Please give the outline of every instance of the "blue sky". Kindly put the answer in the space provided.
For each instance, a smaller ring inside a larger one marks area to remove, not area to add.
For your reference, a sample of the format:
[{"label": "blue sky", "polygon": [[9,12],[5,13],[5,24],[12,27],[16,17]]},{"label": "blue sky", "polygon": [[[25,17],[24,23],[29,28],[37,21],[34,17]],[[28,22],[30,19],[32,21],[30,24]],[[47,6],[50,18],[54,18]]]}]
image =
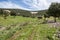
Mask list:
[{"label": "blue sky", "polygon": [[15,8],[27,10],[33,10],[31,11],[37,10],[41,10],[48,9],[52,1],[53,2],[59,2],[60,4],[60,0],[0,0],[0,8]]}]

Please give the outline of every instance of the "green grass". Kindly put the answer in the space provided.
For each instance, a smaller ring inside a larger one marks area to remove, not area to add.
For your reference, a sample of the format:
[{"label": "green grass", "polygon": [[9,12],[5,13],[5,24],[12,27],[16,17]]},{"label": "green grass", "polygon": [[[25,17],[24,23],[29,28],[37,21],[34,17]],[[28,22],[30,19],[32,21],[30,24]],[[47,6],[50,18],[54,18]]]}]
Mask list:
[{"label": "green grass", "polygon": [[[43,19],[38,20],[37,18],[31,18],[19,16],[17,16],[14,18],[13,16],[9,16],[9,17],[7,17],[7,19],[2,18],[4,17],[0,17],[0,25],[3,25],[1,26],[6,28],[5,29],[0,31],[0,40],[11,40],[9,39],[14,40],[30,40],[30,39],[33,40],[48,40],[47,36],[49,36],[51,39],[53,35],[56,31],[56,28],[48,26],[50,25],[48,24],[39,24],[42,23]],[[12,38],[16,32],[17,33],[19,34],[16,34],[16,38],[12,39]],[[19,24],[26,23],[27,22],[28,24],[20,26],[22,25]],[[12,24],[16,26],[8,26]],[[20,36],[17,36],[18,35]],[[31,36],[32,35],[34,36]],[[33,39],[31,39],[31,38],[32,38]]]}]

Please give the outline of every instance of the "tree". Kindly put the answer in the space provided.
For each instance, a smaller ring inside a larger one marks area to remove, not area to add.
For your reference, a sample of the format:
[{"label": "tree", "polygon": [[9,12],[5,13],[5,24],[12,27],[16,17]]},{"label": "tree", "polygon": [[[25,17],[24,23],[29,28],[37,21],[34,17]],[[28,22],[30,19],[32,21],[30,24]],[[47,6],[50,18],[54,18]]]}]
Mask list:
[{"label": "tree", "polygon": [[60,17],[60,3],[51,3],[51,4],[47,12],[47,13],[49,16],[53,16],[54,18],[55,23],[56,21],[56,17]]},{"label": "tree", "polygon": [[4,15],[3,14],[3,10],[1,8],[0,10],[0,16]]},{"label": "tree", "polygon": [[12,16],[15,18],[17,16],[17,12],[14,10],[12,10],[10,14]]},{"label": "tree", "polygon": [[9,10],[3,10],[3,15],[5,20],[7,17],[8,16],[9,16],[11,11]]},{"label": "tree", "polygon": [[48,21],[45,19],[51,17],[46,13],[44,15],[44,21]]}]

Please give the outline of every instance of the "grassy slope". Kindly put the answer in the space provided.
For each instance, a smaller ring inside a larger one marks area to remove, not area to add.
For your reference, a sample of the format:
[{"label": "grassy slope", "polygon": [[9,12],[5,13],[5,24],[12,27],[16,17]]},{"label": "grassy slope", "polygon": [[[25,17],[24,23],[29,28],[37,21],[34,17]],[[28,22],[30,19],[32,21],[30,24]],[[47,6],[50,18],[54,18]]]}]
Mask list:
[{"label": "grassy slope", "polygon": [[[36,18],[29,18],[17,16],[15,18],[11,17],[7,17],[7,19],[2,19],[4,18],[0,17],[0,25],[3,25],[1,26],[6,28],[5,29],[0,31],[0,40],[48,40],[47,36],[52,37],[53,33],[54,34],[56,30],[56,28],[52,28],[47,24],[40,24],[40,22],[44,21],[42,20],[43,19],[39,20]],[[27,24],[26,25],[22,25],[20,24],[26,23],[27,21]],[[9,25],[14,24],[11,26]],[[14,27],[14,25],[15,25],[15,26]]]}]

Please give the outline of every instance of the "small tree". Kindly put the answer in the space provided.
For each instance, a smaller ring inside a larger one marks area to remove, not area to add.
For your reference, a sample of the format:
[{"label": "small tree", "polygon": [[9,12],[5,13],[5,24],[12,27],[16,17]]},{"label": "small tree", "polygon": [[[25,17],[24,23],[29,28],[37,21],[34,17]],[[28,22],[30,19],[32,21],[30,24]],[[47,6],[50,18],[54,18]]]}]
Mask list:
[{"label": "small tree", "polygon": [[16,12],[12,11],[11,11],[10,15],[15,17],[17,15]]},{"label": "small tree", "polygon": [[3,10],[3,15],[5,20],[7,17],[8,16],[9,16],[11,11],[7,10]]},{"label": "small tree", "polygon": [[46,21],[46,18],[49,18],[49,15],[45,14],[44,15],[44,21]]}]

